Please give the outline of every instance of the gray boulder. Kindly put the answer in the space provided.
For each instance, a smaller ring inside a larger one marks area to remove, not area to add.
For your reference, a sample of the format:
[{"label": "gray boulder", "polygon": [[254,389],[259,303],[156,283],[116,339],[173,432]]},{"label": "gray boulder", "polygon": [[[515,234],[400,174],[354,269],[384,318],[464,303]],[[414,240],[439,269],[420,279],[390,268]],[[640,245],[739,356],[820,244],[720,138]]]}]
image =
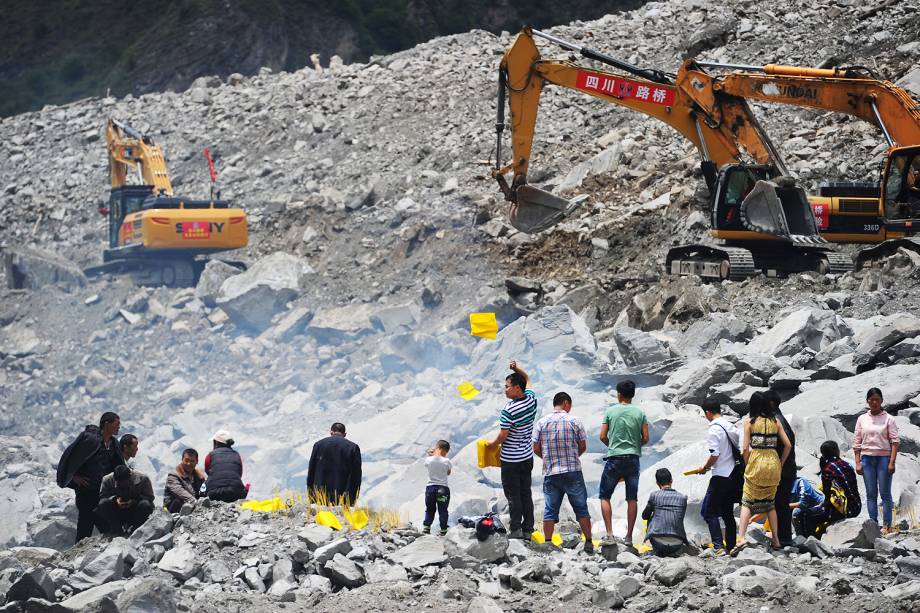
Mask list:
[{"label": "gray boulder", "polygon": [[345,306],[318,309],[305,332],[322,344],[337,344],[359,338],[374,333],[376,329],[370,324],[371,306],[364,304],[354,304]]},{"label": "gray boulder", "polygon": [[915,580],[911,580],[904,583],[890,586],[882,591],[882,595],[897,602],[906,602],[920,600],[920,581]]},{"label": "gray boulder", "polygon": [[228,279],[243,272],[238,268],[219,260],[209,260],[202,272],[195,290],[195,296],[203,302],[207,306],[212,308],[216,306],[221,286]]},{"label": "gray boulder", "polygon": [[674,347],[679,353],[690,358],[708,357],[715,351],[723,340],[730,342],[741,342],[749,340],[753,335],[753,331],[748,323],[728,313],[712,313],[693,323],[681,336]]},{"label": "gray boulder", "polygon": [[666,386],[673,389],[677,400],[683,403],[695,404],[700,405],[708,396],[711,388],[716,385],[728,382],[737,370],[736,366],[729,360],[722,358],[712,358],[692,362],[676,370],[666,381]]},{"label": "gray boulder", "polygon": [[335,535],[335,531],[328,527],[315,524],[311,524],[306,526],[298,532],[297,537],[307,545],[310,551],[314,551],[318,548],[324,545],[333,539]]},{"label": "gray boulder", "polygon": [[242,328],[260,332],[266,329],[275,315],[285,310],[287,303],[300,293],[301,277],[312,272],[312,268],[301,258],[282,252],[276,252],[259,260],[247,271],[226,279],[220,288],[216,302],[235,324]]},{"label": "gray boulder", "polygon": [[257,567],[251,566],[246,568],[243,574],[243,580],[250,589],[258,593],[263,593],[266,591],[266,587]]},{"label": "gray boulder", "polygon": [[803,308],[790,313],[764,334],[753,339],[747,347],[750,351],[776,357],[793,356],[807,348],[817,352],[843,337],[852,335],[852,330],[834,311],[808,308]]},{"label": "gray boulder", "polygon": [[799,546],[800,550],[807,552],[820,559],[824,559],[835,554],[833,548],[819,540],[813,536],[809,536],[802,545]]},{"label": "gray boulder", "polygon": [[822,538],[823,542],[832,547],[841,547],[865,549],[873,549],[881,534],[879,525],[871,519],[851,518],[832,524]]},{"label": "gray boulder", "polygon": [[61,606],[70,611],[79,612],[93,611],[103,603],[108,603],[108,611],[117,611],[115,601],[125,588],[127,581],[123,580],[116,580],[86,590],[61,602]]},{"label": "gray boulder", "polygon": [[125,584],[125,589],[118,596],[116,600],[117,610],[121,613],[175,613],[177,609],[177,591],[170,583],[156,578],[144,578],[142,579],[132,579]]},{"label": "gray boulder", "polygon": [[51,601],[55,601],[55,585],[48,573],[42,568],[33,568],[20,576],[11,586],[7,591],[6,598],[7,602],[20,601],[24,601],[30,598],[38,598]]},{"label": "gray boulder", "polygon": [[296,590],[299,585],[294,575],[292,561],[287,558],[281,558],[275,562],[272,568],[272,582],[267,594],[282,597]]},{"label": "gray boulder", "polygon": [[190,545],[184,545],[167,551],[157,564],[157,568],[172,575],[179,581],[184,582],[199,572],[201,566],[196,557],[196,552]]},{"label": "gray boulder", "polygon": [[355,588],[365,584],[366,580],[362,569],[353,561],[340,554],[336,554],[333,559],[326,562],[323,566],[326,574],[334,584],[344,587],[351,588]]},{"label": "gray boulder", "polygon": [[408,575],[405,568],[397,564],[391,564],[384,560],[377,560],[364,566],[364,572],[367,582],[371,584],[378,583],[384,583],[391,584],[400,581],[408,581]]},{"label": "gray boulder", "polygon": [[378,311],[369,317],[370,323],[378,330],[386,334],[393,334],[411,331],[417,323],[416,307],[410,304],[388,307]]},{"label": "gray boulder", "polygon": [[899,313],[887,318],[875,329],[866,335],[861,336],[861,340],[854,353],[854,362],[857,367],[864,367],[873,364],[881,353],[906,339],[911,339],[920,335],[920,318],[907,313]]},{"label": "gray boulder", "polygon": [[747,596],[758,597],[764,597],[783,589],[784,585],[792,579],[789,575],[763,566],[755,565],[749,565],[722,576],[722,584],[729,589]]},{"label": "gray boulder", "polygon": [[466,609],[466,613],[503,613],[504,610],[491,598],[484,596],[476,596],[470,600],[469,604]]},{"label": "gray boulder", "polygon": [[129,539],[132,546],[138,548],[152,541],[160,539],[171,532],[174,524],[172,515],[163,510],[157,509],[151,515],[146,522],[137,528],[131,535]]},{"label": "gray boulder", "polygon": [[444,539],[433,535],[428,535],[419,538],[388,556],[391,561],[408,569],[418,569],[426,566],[443,564],[448,559],[445,550]]},{"label": "gray boulder", "polygon": [[125,546],[123,542],[113,541],[95,557],[87,560],[76,574],[72,575],[68,582],[73,588],[81,591],[123,578],[125,573]]},{"label": "gray boulder", "polygon": [[346,538],[340,538],[318,548],[314,552],[314,559],[317,565],[321,568],[325,565],[327,561],[332,560],[337,554],[346,555],[353,550],[350,541]]},{"label": "gray boulder", "polygon": [[30,248],[18,247],[6,247],[3,254],[3,264],[8,289],[36,289],[50,285],[56,285],[67,289],[86,286],[87,278],[79,268],[70,261],[51,253]]},{"label": "gray boulder", "polygon": [[650,333],[626,327],[620,327],[615,330],[614,337],[618,350],[626,365],[630,367],[637,367],[659,363],[670,359],[672,355],[667,345]]},{"label": "gray boulder", "polygon": [[800,394],[782,404],[782,410],[786,416],[798,415],[802,417],[812,416],[845,417],[853,423],[858,415],[865,411],[865,394],[870,387],[878,387],[885,391],[883,407],[887,409],[903,406],[920,393],[920,364],[901,364],[883,368],[879,368],[837,381],[820,381],[802,384]]},{"label": "gray boulder", "polygon": [[642,585],[640,581],[631,575],[622,575],[614,580],[612,584],[606,587],[615,589],[624,600],[633,597],[641,591]]},{"label": "gray boulder", "polygon": [[728,565],[728,569],[737,569],[749,566],[757,566],[766,567],[775,570],[779,570],[779,566],[775,557],[765,550],[753,548],[749,548],[743,550],[735,557],[729,560]]},{"label": "gray boulder", "polygon": [[920,581],[920,557],[914,556],[905,556],[894,560],[898,570],[897,581],[899,583],[906,581]]},{"label": "gray boulder", "polygon": [[623,607],[625,602],[624,597],[615,589],[605,588],[601,588],[594,591],[592,595],[591,602],[597,609],[619,609]]},{"label": "gray boulder", "polygon": [[680,559],[668,559],[654,572],[653,578],[666,587],[672,587],[683,581],[689,574],[691,570],[689,563]]},{"label": "gray boulder", "polygon": [[448,530],[447,536],[444,540],[444,549],[449,558],[461,557],[474,559],[486,562],[494,562],[505,557],[508,547],[508,540],[507,535],[498,533],[490,535],[483,542],[477,539],[474,529],[457,525]]},{"label": "gray boulder", "polygon": [[29,525],[30,538],[29,540],[34,546],[61,550],[68,549],[75,540],[76,532],[75,526],[73,522],[69,520],[54,518],[40,520]]},{"label": "gray boulder", "polygon": [[314,313],[305,307],[299,306],[292,308],[280,318],[278,322],[264,333],[262,337],[267,337],[276,341],[287,342],[302,334],[309,324],[313,317]]}]

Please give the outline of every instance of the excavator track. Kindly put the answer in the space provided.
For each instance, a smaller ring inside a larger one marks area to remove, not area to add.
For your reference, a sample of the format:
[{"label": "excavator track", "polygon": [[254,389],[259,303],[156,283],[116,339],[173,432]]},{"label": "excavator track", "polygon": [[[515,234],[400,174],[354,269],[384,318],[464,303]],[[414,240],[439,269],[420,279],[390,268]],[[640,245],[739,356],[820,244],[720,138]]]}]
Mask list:
[{"label": "excavator track", "polygon": [[908,237],[904,238],[887,240],[872,247],[866,248],[858,251],[855,257],[855,265],[857,270],[876,265],[879,261],[896,253],[900,248],[904,248],[914,252],[920,253],[920,237]]},{"label": "excavator track", "polygon": [[851,257],[841,253],[835,252],[825,252],[824,257],[827,264],[826,274],[843,274],[854,270],[854,263]]},{"label": "excavator track", "polygon": [[701,245],[688,245],[670,249],[666,257],[665,266],[665,274],[684,275],[695,275],[709,279],[740,281],[755,275],[759,272],[755,267],[752,253],[744,248]]},{"label": "excavator track", "polygon": [[84,274],[89,277],[99,276],[105,274],[129,274],[136,285],[151,286],[163,286],[177,288],[194,287],[203,267],[203,263],[192,260],[180,259],[164,259],[158,260],[142,258],[128,258],[124,259],[112,259],[100,265],[88,267],[83,270]]}]

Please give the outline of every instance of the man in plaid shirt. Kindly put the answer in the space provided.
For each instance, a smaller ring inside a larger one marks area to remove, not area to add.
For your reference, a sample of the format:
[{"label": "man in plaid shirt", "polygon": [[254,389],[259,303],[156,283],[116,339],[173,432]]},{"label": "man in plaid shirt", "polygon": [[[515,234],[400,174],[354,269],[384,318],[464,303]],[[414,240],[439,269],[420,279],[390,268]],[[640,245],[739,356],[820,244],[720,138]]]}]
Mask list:
[{"label": "man in plaid shirt", "polygon": [[532,437],[534,454],[542,458],[544,479],[543,489],[545,502],[543,529],[546,542],[551,542],[555,526],[558,521],[563,496],[567,496],[585,537],[584,551],[591,555],[594,551],[591,530],[591,521],[587,503],[587,493],[579,458],[587,448],[585,428],[580,420],[570,415],[572,400],[568,393],[560,392],[553,399],[554,411],[541,418],[535,426]]}]

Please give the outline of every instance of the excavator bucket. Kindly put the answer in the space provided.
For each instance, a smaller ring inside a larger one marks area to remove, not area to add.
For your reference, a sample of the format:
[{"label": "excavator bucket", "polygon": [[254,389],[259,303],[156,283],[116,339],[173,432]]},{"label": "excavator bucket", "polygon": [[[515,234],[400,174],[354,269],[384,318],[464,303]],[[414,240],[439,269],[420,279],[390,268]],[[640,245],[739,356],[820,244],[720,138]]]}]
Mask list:
[{"label": "excavator bucket", "polygon": [[557,224],[574,211],[588,198],[584,195],[569,201],[544,190],[526,184],[518,187],[515,191],[515,200],[511,207],[510,220],[513,227],[522,232],[530,234],[545,230]]},{"label": "excavator bucket", "polygon": [[741,217],[746,227],[752,230],[772,235],[797,243],[817,244],[826,242],[819,234],[814,215],[804,190],[788,178],[780,177],[775,181],[759,180],[741,203]]}]

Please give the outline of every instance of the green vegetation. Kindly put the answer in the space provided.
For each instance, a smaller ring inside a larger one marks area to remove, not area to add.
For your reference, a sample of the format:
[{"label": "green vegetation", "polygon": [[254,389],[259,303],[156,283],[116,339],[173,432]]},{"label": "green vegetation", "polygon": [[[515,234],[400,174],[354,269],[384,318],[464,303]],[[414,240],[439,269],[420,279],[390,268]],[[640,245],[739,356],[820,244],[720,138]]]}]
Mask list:
[{"label": "green vegetation", "polygon": [[540,27],[580,19],[588,19],[641,4],[644,0],[498,0],[335,0],[153,0],[6,0],[0,25],[0,117],[90,96],[185,88],[197,76],[238,72],[252,73],[268,63],[289,71],[304,66],[310,53],[342,54],[347,61],[362,61],[372,55],[399,51],[439,35],[460,33],[475,28],[516,31],[524,23]]}]

